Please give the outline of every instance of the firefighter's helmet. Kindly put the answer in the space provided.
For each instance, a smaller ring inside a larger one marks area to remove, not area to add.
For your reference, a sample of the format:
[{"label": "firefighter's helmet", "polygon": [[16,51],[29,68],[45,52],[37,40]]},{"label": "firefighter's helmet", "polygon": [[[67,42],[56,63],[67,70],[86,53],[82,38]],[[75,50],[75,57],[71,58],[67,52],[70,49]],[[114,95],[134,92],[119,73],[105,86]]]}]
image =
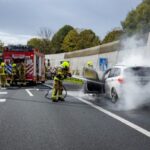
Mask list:
[{"label": "firefighter's helmet", "polygon": [[3,63],[2,61],[1,66],[4,67],[5,65],[4,61]]},{"label": "firefighter's helmet", "polygon": [[93,62],[92,61],[88,61],[87,64],[89,66],[93,66]]},{"label": "firefighter's helmet", "polygon": [[14,63],[13,62],[12,67],[16,67],[16,64]]},{"label": "firefighter's helmet", "polygon": [[60,65],[64,68],[69,68],[70,65],[69,62],[65,61]]}]

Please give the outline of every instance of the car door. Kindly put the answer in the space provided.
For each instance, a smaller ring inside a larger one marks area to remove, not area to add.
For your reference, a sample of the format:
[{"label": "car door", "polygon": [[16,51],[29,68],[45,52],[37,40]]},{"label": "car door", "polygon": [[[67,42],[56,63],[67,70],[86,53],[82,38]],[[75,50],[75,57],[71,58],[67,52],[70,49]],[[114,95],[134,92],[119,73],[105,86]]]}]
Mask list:
[{"label": "car door", "polygon": [[115,84],[116,80],[116,76],[117,68],[112,68],[110,71],[110,72],[107,79],[105,81],[105,92],[108,97],[111,97],[111,90],[112,88]]},{"label": "car door", "polygon": [[105,87],[106,81],[107,80],[110,73],[111,69],[109,69],[105,71],[102,77],[102,81],[104,84],[103,89],[104,87],[104,92],[105,94],[107,90],[106,89],[106,85]]}]

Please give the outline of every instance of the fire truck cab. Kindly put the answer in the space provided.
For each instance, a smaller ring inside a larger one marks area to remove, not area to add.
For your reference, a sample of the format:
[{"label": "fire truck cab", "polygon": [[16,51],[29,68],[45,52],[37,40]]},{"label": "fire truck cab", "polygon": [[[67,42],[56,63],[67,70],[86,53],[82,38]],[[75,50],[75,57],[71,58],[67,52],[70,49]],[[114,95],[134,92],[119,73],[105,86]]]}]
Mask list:
[{"label": "fire truck cab", "polygon": [[[16,64],[18,67],[20,63],[23,62],[25,67],[25,82],[32,83],[45,82],[45,55],[38,50],[28,46],[16,45],[10,45],[6,47],[5,48],[3,52],[3,61],[7,64],[17,63]],[[17,79],[18,81],[19,83],[19,79]],[[11,73],[11,68],[10,71]]]}]

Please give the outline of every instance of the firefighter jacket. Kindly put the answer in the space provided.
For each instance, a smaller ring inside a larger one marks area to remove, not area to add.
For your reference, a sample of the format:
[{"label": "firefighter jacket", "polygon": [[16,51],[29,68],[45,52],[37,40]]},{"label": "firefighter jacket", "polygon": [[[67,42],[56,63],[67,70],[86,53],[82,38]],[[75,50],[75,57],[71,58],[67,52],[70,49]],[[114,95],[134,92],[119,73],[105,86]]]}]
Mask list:
[{"label": "firefighter jacket", "polygon": [[71,77],[71,73],[70,73],[69,69],[66,69],[61,66],[60,66],[56,68],[56,72],[55,75],[54,80],[56,80],[60,81],[66,79],[68,76]]},{"label": "firefighter jacket", "polygon": [[14,62],[12,65],[12,74],[15,75],[16,75],[17,71],[16,64]]},{"label": "firefighter jacket", "polygon": [[3,61],[0,66],[0,73],[1,75],[5,75],[5,63]]},{"label": "firefighter jacket", "polygon": [[6,63],[5,68],[6,73],[9,75],[13,74],[12,73],[12,65],[10,63]]}]

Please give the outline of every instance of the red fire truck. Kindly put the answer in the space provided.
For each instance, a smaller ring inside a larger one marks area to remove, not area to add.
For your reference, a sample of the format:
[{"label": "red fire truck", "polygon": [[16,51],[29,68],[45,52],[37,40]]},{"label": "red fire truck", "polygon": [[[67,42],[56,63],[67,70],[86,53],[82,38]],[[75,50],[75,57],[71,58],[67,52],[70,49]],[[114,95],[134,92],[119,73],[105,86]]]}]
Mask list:
[{"label": "red fire truck", "polygon": [[45,55],[42,53],[37,49],[31,48],[33,47],[18,45],[19,46],[11,45],[6,47],[5,48],[3,52],[3,60],[7,65],[8,61],[9,63],[13,62],[17,64],[15,65],[19,65],[19,63],[23,62],[25,65],[25,70],[26,74],[25,77],[25,81],[31,83],[45,82]]}]

